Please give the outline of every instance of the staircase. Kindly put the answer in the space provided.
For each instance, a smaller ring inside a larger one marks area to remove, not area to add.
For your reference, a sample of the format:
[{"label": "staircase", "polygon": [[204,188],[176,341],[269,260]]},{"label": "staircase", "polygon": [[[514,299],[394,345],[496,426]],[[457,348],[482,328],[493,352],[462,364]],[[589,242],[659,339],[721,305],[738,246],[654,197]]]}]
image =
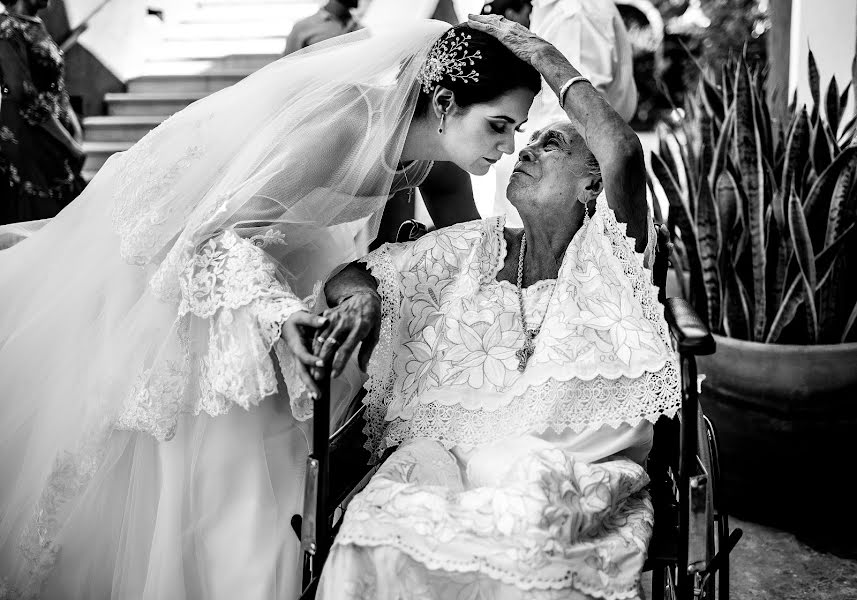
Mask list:
[{"label": "staircase", "polygon": [[160,39],[151,47],[140,75],[127,82],[127,92],[106,94],[107,116],[84,118],[84,149],[87,155],[83,175],[88,181],[112,154],[126,150],[167,117],[199,99],[234,83],[281,56],[289,32],[296,21],[317,12],[322,0],[193,0],[178,12],[170,11],[160,30]]}]

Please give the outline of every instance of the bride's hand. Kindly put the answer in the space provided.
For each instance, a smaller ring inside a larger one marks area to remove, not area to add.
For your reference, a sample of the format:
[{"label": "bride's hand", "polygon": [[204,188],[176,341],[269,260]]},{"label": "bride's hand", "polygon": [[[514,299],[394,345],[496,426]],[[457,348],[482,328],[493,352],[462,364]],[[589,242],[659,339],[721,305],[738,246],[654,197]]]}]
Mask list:
[{"label": "bride's hand", "polygon": [[519,58],[525,62],[538,69],[537,58],[540,52],[553,47],[549,42],[538,36],[522,25],[499,15],[480,15],[470,14],[468,24],[472,28],[491,35],[499,40]]},{"label": "bride's hand", "polygon": [[319,395],[319,390],[309,369],[323,365],[321,357],[309,353],[313,331],[321,328],[328,324],[326,319],[309,313],[305,311],[299,311],[292,314],[282,326],[282,338],[295,357],[299,376],[313,397]]},{"label": "bride's hand", "polygon": [[379,337],[381,314],[381,302],[378,293],[365,291],[356,293],[344,299],[336,307],[325,310],[324,315],[328,322],[326,327],[318,331],[313,342],[313,351],[326,365],[333,356],[332,375],[338,377],[358,343],[362,342],[358,358],[358,364],[361,370],[366,371],[371,354],[377,344]]}]

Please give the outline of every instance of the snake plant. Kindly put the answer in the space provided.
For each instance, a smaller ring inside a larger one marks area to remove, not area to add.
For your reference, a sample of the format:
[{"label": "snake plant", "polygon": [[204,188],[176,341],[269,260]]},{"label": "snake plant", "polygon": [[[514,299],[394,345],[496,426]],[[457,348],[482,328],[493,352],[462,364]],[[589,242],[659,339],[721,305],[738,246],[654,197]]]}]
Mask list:
[{"label": "snake plant", "polygon": [[683,290],[713,332],[735,338],[767,343],[802,344],[857,342],[857,142],[856,120],[845,116],[850,91],[857,88],[857,56],[852,79],[841,91],[835,77],[830,81],[822,103],[817,66],[810,51],[809,74],[812,108],[791,103],[781,124],[772,119],[765,92],[765,71],[742,57],[731,60],[718,74],[703,71],[697,88],[687,96],[682,119],[659,128],[659,150],[651,154],[651,173],[663,190],[669,205],[668,223],[674,239],[673,263],[689,274],[678,278]]}]

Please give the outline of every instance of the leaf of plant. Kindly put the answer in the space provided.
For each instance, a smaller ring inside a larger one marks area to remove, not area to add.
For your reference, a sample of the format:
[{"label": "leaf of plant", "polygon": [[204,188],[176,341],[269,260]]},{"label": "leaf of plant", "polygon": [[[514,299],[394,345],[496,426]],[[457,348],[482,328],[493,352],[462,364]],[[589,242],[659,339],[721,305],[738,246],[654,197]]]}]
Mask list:
[{"label": "leaf of plant", "polygon": [[773,138],[771,126],[771,120],[764,92],[754,88],[753,92],[754,96],[754,113],[756,125],[760,133],[762,145],[762,156],[768,158],[772,163],[773,145]]},{"label": "leaf of plant", "polygon": [[832,159],[827,136],[824,130],[824,124],[823,120],[819,119],[812,128],[811,139],[811,156],[813,167],[816,173],[821,173],[830,163]]},{"label": "leaf of plant", "polygon": [[[774,319],[765,343],[773,343],[777,341],[783,330],[793,319],[798,309],[804,300],[805,288],[802,277],[793,279]],[[830,245],[816,255],[814,259],[817,273],[823,274],[815,289],[818,293],[827,282],[834,278],[834,268],[837,259],[845,247],[845,243],[857,229],[853,224]]]},{"label": "leaf of plant", "polygon": [[718,123],[722,123],[725,113],[723,101],[720,92],[706,75],[700,78],[699,95],[710,117]]},{"label": "leaf of plant", "polygon": [[799,308],[803,302],[805,291],[802,280],[795,280],[789,288],[774,317],[769,331],[765,339],[765,343],[776,343],[785,327],[792,322]]},{"label": "leaf of plant", "polygon": [[812,51],[809,49],[808,56],[808,75],[810,91],[812,96],[815,108],[820,105],[820,81],[818,69]]},{"label": "leaf of plant", "polygon": [[834,189],[844,169],[857,163],[857,147],[852,147],[847,148],[837,156],[816,180],[810,190],[804,203],[804,214],[811,236],[813,246],[820,248],[824,246],[827,236],[826,231],[833,216],[832,210],[837,211],[836,218],[841,214],[841,205],[835,208],[832,203]]},{"label": "leaf of plant", "polygon": [[840,341],[840,343],[846,343],[851,332],[854,326],[857,321],[857,302],[852,310],[844,328]]},{"label": "leaf of plant", "polygon": [[647,170],[646,175],[646,184],[650,194],[654,221],[659,224],[665,224],[665,222],[661,208],[660,203],[653,186],[650,173]]},{"label": "leaf of plant", "polygon": [[739,170],[741,174],[741,184],[738,188],[739,196],[743,194],[746,198],[747,214],[747,223],[749,227],[753,277],[753,339],[761,339],[764,334],[766,320],[765,267],[766,262],[764,233],[765,181],[763,158],[762,135],[756,122],[755,95],[750,86],[749,74],[745,66],[741,67],[736,80],[736,141],[738,145]]},{"label": "leaf of plant", "polygon": [[818,319],[814,296],[815,288],[817,284],[814,255],[811,240],[800,201],[794,193],[789,199],[789,225],[791,237],[794,242],[795,253],[804,284],[807,308],[808,330],[811,343],[815,343],[818,337]]},{"label": "leaf of plant", "polygon": [[[854,216],[857,208],[857,162],[853,156],[842,169],[837,179],[831,195],[824,245],[830,244],[850,222],[854,223]],[[850,145],[843,154],[854,148]]]},{"label": "leaf of plant", "polygon": [[721,244],[719,215],[706,179],[702,178],[700,185],[700,193],[698,206],[697,225],[698,244],[702,271],[703,282],[708,308],[708,322],[711,329],[716,331],[720,329],[720,316],[721,308],[719,272],[718,263]]},{"label": "leaf of plant", "polygon": [[735,190],[735,183],[731,175],[727,170],[720,173],[715,190],[715,202],[719,213],[721,249],[735,225],[738,215],[738,199]]},{"label": "leaf of plant", "polygon": [[663,128],[658,131],[658,142],[659,148],[658,152],[661,158],[669,169],[675,180],[678,181],[678,169],[675,163],[674,156],[669,144],[668,135],[675,139],[675,135],[671,133],[667,133]]},{"label": "leaf of plant", "polygon": [[829,84],[826,97],[826,113],[829,125],[832,131],[836,132],[838,129],[840,121],[839,98],[839,92],[835,74]]},{"label": "leaf of plant", "polygon": [[838,141],[841,148],[852,144],[854,139],[855,129],[855,124],[857,124],[857,115],[855,115],[842,127],[842,131]]},{"label": "leaf of plant", "polygon": [[809,132],[808,115],[804,106],[798,115],[792,119],[786,145],[783,170],[779,189],[784,195],[780,198],[781,202],[774,205],[775,218],[783,231],[787,230],[785,214],[785,205],[788,191],[791,187],[798,165],[803,164],[808,153],[809,141]]},{"label": "leaf of plant", "polygon": [[711,189],[716,189],[719,176],[723,171],[730,147],[730,144],[734,130],[733,122],[735,113],[733,104],[727,111],[719,134],[714,152],[711,158],[711,165],[708,174],[708,184]]},{"label": "leaf of plant", "polygon": [[840,95],[839,102],[839,111],[840,117],[844,115],[848,100],[848,97],[852,84],[849,80]]},{"label": "leaf of plant", "polygon": [[727,336],[737,339],[751,340],[750,333],[750,300],[747,292],[734,269],[728,269],[723,273],[726,280],[726,290],[724,300],[725,307],[724,312],[724,331]]},{"label": "leaf of plant", "polygon": [[[698,122],[700,133],[699,170],[701,175],[706,178],[713,162],[713,153],[715,148],[716,140],[714,129],[715,125],[713,120],[706,112],[699,117]],[[696,188],[699,189],[698,183]]]}]

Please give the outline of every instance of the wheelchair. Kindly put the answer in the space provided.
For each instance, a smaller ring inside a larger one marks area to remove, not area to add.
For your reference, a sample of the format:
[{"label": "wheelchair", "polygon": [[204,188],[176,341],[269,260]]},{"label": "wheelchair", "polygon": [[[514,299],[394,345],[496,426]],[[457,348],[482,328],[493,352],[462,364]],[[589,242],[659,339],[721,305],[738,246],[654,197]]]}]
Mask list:
[{"label": "wheelchair", "polygon": [[[727,600],[729,596],[729,555],[743,533],[740,529],[730,530],[721,484],[721,467],[715,427],[703,414],[698,402],[699,386],[695,356],[713,354],[716,344],[707,327],[683,298],[666,298],[666,278],[672,246],[668,229],[662,225],[657,229],[658,237],[653,277],[680,361],[682,397],[681,409],[674,418],[661,417],[654,425],[654,443],[646,464],[650,480],[648,488],[654,507],[655,522],[644,571],[652,571],[651,598],[669,600]],[[352,402],[352,413],[343,425],[330,435],[328,427],[313,427],[313,449],[308,458],[303,516],[293,515],[292,526],[300,540],[303,556],[303,590],[301,600],[314,598],[322,568],[342,520],[347,501],[365,485],[377,467],[369,465],[370,455],[364,447],[362,398],[365,391],[361,391]],[[319,383],[321,393],[314,403],[314,423],[330,423],[330,369],[324,368]],[[428,231],[421,223],[411,220],[400,225],[397,242],[412,241]]]}]

